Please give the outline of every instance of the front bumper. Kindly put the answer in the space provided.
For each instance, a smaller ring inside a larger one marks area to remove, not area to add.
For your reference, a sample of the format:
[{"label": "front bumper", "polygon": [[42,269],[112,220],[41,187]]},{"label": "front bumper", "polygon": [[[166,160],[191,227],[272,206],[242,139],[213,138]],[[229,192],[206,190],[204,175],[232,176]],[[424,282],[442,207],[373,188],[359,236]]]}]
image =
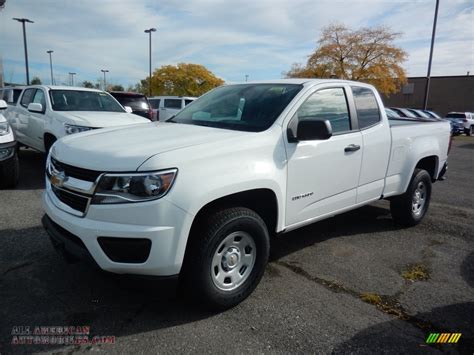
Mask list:
[{"label": "front bumper", "polygon": [[[73,215],[59,208],[61,202],[48,188],[43,196],[43,203],[46,214],[45,228],[53,240],[61,243],[68,253],[82,259],[91,257],[100,268],[106,271],[121,274],[167,276],[179,274],[184,256],[186,243],[192,221],[192,216],[163,198],[158,200],[143,203],[108,205],[90,205],[86,216],[82,217]],[[147,239],[151,241],[151,246],[148,256],[144,262],[117,262],[112,260],[100,244],[99,238],[108,238]],[[75,243],[70,240],[69,235],[75,236]],[[48,219],[52,222],[48,224]]]}]

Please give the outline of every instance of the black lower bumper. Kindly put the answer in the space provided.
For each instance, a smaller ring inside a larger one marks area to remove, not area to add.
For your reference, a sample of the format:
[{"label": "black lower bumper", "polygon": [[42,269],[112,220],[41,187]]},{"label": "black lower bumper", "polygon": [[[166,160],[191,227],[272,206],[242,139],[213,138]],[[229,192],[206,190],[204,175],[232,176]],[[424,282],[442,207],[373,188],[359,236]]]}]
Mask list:
[{"label": "black lower bumper", "polygon": [[53,246],[58,253],[64,257],[67,262],[72,263],[79,261],[86,261],[99,269],[105,273],[112,274],[121,279],[120,281],[126,281],[139,286],[139,281],[156,281],[160,284],[158,286],[160,290],[174,291],[178,285],[179,275],[163,276],[142,275],[128,274],[114,274],[101,269],[100,267],[95,261],[85,245],[80,238],[61,227],[45,214],[42,218],[42,224],[48,235]]},{"label": "black lower bumper", "polygon": [[87,248],[80,238],[69,232],[54,222],[45,214],[42,219],[43,226],[50,238],[52,244],[56,251],[60,253],[68,262],[73,262],[81,260],[85,260],[91,262],[96,266],[98,266],[90,254]]},{"label": "black lower bumper", "polygon": [[6,156],[3,158],[1,158],[1,156],[4,154],[0,154],[0,164],[1,165],[8,163],[15,155],[17,147],[17,145],[16,141],[12,141],[14,142],[4,143],[0,144],[0,150],[3,150],[1,151],[8,149],[8,150],[10,153]]}]

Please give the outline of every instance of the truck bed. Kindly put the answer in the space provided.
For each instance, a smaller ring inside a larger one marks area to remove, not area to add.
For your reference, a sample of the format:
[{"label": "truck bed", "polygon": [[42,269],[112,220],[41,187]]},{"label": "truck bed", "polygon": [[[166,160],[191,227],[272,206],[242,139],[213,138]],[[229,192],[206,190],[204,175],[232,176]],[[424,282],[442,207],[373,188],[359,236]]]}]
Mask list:
[{"label": "truck bed", "polygon": [[406,190],[412,174],[417,163],[420,157],[431,157],[436,161],[433,179],[434,181],[446,162],[450,137],[450,123],[446,121],[412,120],[404,119],[390,119],[389,123],[391,130],[392,141],[391,152],[387,173],[384,195],[386,197],[398,194]]}]

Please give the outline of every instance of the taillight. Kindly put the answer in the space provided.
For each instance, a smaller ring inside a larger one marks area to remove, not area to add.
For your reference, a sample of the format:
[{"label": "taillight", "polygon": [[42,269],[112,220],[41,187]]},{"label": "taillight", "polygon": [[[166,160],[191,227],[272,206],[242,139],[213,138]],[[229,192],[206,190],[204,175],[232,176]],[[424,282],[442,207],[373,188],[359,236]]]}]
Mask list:
[{"label": "taillight", "polygon": [[148,118],[151,120],[153,120],[153,111],[154,110],[150,109],[148,111]]}]

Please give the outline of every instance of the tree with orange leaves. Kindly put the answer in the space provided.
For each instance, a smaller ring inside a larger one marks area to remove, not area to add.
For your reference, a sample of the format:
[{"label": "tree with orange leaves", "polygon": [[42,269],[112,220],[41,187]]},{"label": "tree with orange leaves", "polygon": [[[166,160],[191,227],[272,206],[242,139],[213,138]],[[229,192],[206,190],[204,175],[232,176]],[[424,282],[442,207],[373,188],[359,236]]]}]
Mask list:
[{"label": "tree with orange leaves", "polygon": [[363,28],[356,30],[352,30],[342,24],[332,24],[323,29],[321,37],[318,42],[318,48],[310,55],[306,65],[294,64],[290,70],[285,73],[286,77],[329,78],[335,78],[367,82],[375,85],[381,93],[388,94],[397,92],[402,84],[406,82],[406,73],[401,64],[407,59],[407,53],[392,43],[402,34],[391,32],[387,27]]}]

